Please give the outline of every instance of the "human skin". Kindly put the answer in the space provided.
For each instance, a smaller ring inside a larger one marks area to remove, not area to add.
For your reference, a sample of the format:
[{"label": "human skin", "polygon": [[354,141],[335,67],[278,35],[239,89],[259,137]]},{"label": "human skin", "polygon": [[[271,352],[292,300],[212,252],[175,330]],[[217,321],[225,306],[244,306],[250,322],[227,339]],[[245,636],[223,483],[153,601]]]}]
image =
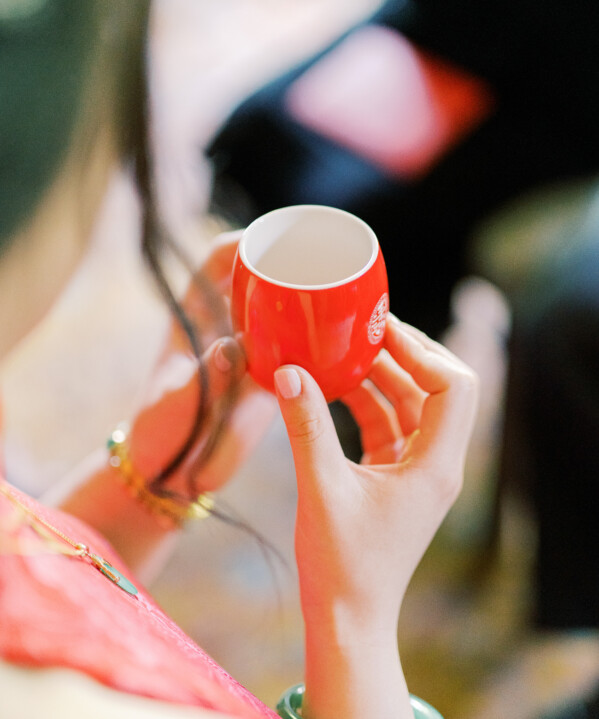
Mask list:
[{"label": "human skin", "polygon": [[[156,574],[170,553],[177,531],[156,521],[128,492],[109,463],[110,456],[106,448],[101,448],[81,464],[62,487],[54,487],[49,496],[53,503],[84,520],[104,535],[135,572],[146,581]],[[276,400],[245,375],[245,361],[241,347],[232,337],[216,337],[207,321],[206,308],[191,282],[182,304],[193,320],[201,324],[210,343],[203,356],[207,372],[208,406],[214,408],[233,382],[237,387],[235,404],[213,454],[194,479],[197,492],[213,492],[223,486],[250,455],[271,422],[276,409]],[[144,392],[145,398],[137,415],[130,422],[130,454],[135,470],[145,477],[155,477],[183,445],[191,429],[199,399],[197,363],[178,324],[173,320],[160,357]],[[232,265],[239,233],[228,233],[215,240],[200,271],[225,296],[229,290]],[[187,477],[202,446],[204,432],[200,434],[184,461],[163,486],[171,490],[187,493]],[[208,423],[215,420],[214,414],[209,414]]]},{"label": "human skin", "polygon": [[[397,646],[396,629],[401,604],[414,569],[461,487],[466,450],[476,409],[477,385],[475,374],[448,351],[416,330],[390,316],[387,326],[385,346],[362,385],[344,398],[360,427],[365,454],[360,466],[344,458],[325,400],[313,380],[302,368],[283,367],[276,374],[277,395],[293,451],[298,484],[296,547],[306,638],[306,691],[304,715],[310,719],[326,719],[338,716],[412,717]],[[198,398],[194,366],[179,330],[174,324],[148,390],[148,402],[133,423],[132,452],[137,467],[149,474],[159,469],[186,433]],[[102,449],[97,470],[82,474],[80,484],[61,502],[63,508],[85,519],[108,538],[131,565],[143,574],[155,557],[164,558],[172,532],[160,526],[118,483]],[[249,453],[272,417],[273,399],[246,377],[243,353],[233,338],[218,338],[204,354],[209,373],[210,403],[217,400],[230,381],[242,381],[241,405],[212,460],[198,479],[198,490],[216,490],[225,483]],[[226,294],[237,235],[218,239],[203,268],[218,288]],[[171,429],[172,448],[155,441],[165,422]],[[168,364],[176,365],[187,381],[168,379]],[[198,314],[202,311],[190,291],[186,298],[187,309]],[[180,487],[187,464],[169,482]]]},{"label": "human skin", "polygon": [[[344,398],[360,425],[366,454],[363,465],[352,464],[343,456],[325,400],[311,377],[302,368],[284,368],[276,372],[277,396],[292,447],[298,483],[296,550],[306,631],[305,716],[309,719],[412,717],[396,643],[397,616],[412,573],[459,490],[462,479],[464,458],[476,407],[477,383],[473,373],[441,346],[390,317],[384,351],[361,387]],[[45,212],[24,228],[13,253],[0,257],[0,275],[8,278],[0,284],[0,304],[10,321],[2,324],[0,349],[4,355],[37,323],[72,271],[86,245],[90,226],[79,224],[74,190],[81,168],[67,166],[52,190],[58,192]],[[78,481],[64,492],[59,505],[101,530],[138,574],[151,564],[175,533],[160,526],[126,491],[109,465],[107,451],[102,449],[85,465]],[[233,415],[222,444],[197,482],[198,492],[220,488],[249,453],[272,416],[273,398],[255,387],[245,375],[243,353],[233,338],[215,338],[204,354],[209,376],[209,404],[216,402],[231,381],[241,382],[239,413]],[[132,419],[131,456],[138,470],[149,474],[171,457],[156,451],[156,431],[175,416],[178,421],[169,434],[173,444],[185,436],[198,400],[194,364],[174,324],[139,415]],[[225,293],[236,238],[216,243],[204,270]],[[95,181],[86,193],[92,208],[102,195],[116,154],[110,132],[99,152],[98,171],[85,176]],[[29,302],[26,315],[15,309],[9,279],[16,277]],[[193,316],[205,317],[192,292],[186,298]],[[51,245],[52,265],[30,261]],[[179,487],[187,465],[169,480]],[[48,709],[44,695],[36,711]]]},{"label": "human skin", "polygon": [[478,384],[475,374],[438,343],[392,317],[388,320],[384,353],[377,359],[367,382],[345,398],[359,424],[367,454],[365,463],[357,465],[344,457],[322,394],[312,378],[301,368],[281,368],[276,375],[279,402],[292,447],[298,483],[296,550],[306,638],[305,694],[303,716],[312,719],[413,717],[397,648],[397,622],[404,594],[420,559],[461,488],[467,447],[476,412]]},{"label": "human skin", "polygon": [[[478,383],[474,374],[445,349],[392,317],[387,324],[386,349],[375,362],[367,382],[345,398],[359,424],[367,454],[361,466],[344,458],[324,397],[308,373],[297,367],[283,367],[275,374],[278,399],[292,447],[298,483],[298,505],[296,523],[296,551],[306,635],[305,698],[303,716],[312,719],[375,717],[379,719],[413,719],[397,646],[397,619],[412,573],[461,487],[466,451],[476,409]],[[170,716],[168,708],[157,703],[146,709],[147,701],[99,688],[93,682],[84,681],[76,697],[79,707],[96,700],[99,691],[103,702],[117,711],[135,710],[139,716]],[[72,678],[45,674],[44,708],[55,699],[64,711],[67,699],[60,687],[72,686]],[[32,682],[39,688],[39,681],[30,670],[20,670],[18,682],[10,681],[15,690]],[[40,692],[28,692],[31,717],[37,716]],[[0,664],[0,675],[13,676],[16,668]],[[190,709],[189,716],[216,716],[211,712]]]}]

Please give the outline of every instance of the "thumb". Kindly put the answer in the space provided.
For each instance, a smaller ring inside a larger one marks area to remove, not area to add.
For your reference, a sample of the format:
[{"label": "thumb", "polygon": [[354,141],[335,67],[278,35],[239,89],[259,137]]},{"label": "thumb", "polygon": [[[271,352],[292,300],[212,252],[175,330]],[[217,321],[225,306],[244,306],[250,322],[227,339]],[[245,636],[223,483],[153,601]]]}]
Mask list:
[{"label": "thumb", "polygon": [[288,365],[275,370],[274,385],[293,454],[298,481],[317,481],[318,477],[336,473],[346,463],[326,401],[318,385],[307,371],[299,367]]}]

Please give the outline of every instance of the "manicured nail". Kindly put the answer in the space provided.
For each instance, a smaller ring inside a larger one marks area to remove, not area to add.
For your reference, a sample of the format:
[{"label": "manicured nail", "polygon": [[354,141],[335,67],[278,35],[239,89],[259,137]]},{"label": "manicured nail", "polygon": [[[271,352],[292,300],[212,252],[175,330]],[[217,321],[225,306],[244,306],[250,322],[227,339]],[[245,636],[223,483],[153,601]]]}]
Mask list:
[{"label": "manicured nail", "polygon": [[299,375],[295,369],[291,368],[279,368],[274,375],[274,379],[277,391],[285,399],[292,399],[298,397],[301,392],[301,381]]},{"label": "manicured nail", "polygon": [[223,340],[216,349],[214,357],[214,362],[217,368],[222,372],[229,372],[232,366],[234,359],[234,349],[229,342]]}]

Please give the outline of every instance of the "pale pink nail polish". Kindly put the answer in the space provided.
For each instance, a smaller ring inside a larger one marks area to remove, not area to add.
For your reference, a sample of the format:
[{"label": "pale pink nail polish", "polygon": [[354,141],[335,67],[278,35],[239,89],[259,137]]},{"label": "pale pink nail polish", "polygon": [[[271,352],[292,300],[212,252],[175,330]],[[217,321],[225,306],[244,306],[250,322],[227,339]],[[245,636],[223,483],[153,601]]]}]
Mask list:
[{"label": "pale pink nail polish", "polygon": [[222,372],[227,372],[231,369],[232,365],[232,361],[227,357],[225,343],[221,343],[216,349],[214,356],[214,362],[217,368]]},{"label": "pale pink nail polish", "polygon": [[298,397],[301,392],[301,381],[299,375],[295,369],[289,368],[281,368],[276,371],[274,375],[274,380],[278,393],[285,399],[292,399]]}]

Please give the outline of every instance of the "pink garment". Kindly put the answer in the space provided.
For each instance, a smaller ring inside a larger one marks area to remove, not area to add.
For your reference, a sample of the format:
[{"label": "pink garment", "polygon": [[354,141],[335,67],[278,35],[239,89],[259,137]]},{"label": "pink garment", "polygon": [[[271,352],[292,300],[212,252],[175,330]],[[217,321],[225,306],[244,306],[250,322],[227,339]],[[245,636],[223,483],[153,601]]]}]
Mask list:
[{"label": "pink garment", "polygon": [[135,584],[139,591],[137,596],[131,596],[110,581],[90,564],[80,558],[58,554],[29,525],[22,511],[15,508],[6,497],[0,494],[0,657],[10,662],[33,667],[63,667],[78,670],[117,690],[161,700],[213,709],[246,719],[278,716],[234,680],[168,618],[143,589],[104,539],[80,521],[59,511],[49,509],[11,488],[20,501],[73,540],[87,544],[91,551],[103,557]]}]

